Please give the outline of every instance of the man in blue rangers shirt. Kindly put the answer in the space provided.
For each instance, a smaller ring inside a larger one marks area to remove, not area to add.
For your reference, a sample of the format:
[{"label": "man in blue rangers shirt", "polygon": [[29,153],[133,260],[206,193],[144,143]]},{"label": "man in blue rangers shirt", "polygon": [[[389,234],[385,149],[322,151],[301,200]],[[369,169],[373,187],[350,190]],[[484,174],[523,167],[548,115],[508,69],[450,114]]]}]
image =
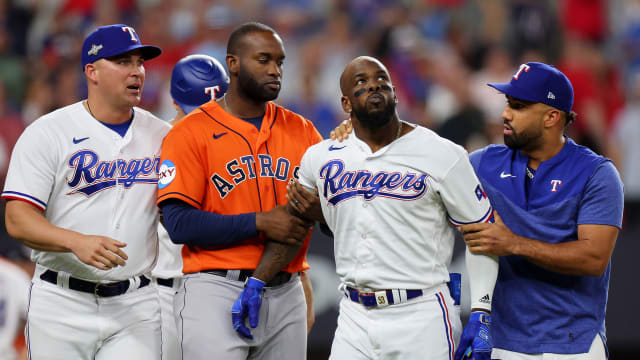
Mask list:
[{"label": "man in blue rangers shirt", "polygon": [[610,273],[610,259],[621,224],[623,208],[623,188],[619,175],[611,161],[574,142],[564,135],[564,129],[577,115],[571,111],[573,103],[573,88],[566,76],[552,66],[531,62],[522,65],[508,84],[488,84],[506,95],[507,105],[502,114],[504,121],[504,145],[492,145],[471,154],[470,160],[495,210],[495,223],[473,224],[460,227],[471,253],[500,256],[498,279],[494,291],[491,332],[494,343],[492,359],[582,359],[606,359],[605,317]]}]

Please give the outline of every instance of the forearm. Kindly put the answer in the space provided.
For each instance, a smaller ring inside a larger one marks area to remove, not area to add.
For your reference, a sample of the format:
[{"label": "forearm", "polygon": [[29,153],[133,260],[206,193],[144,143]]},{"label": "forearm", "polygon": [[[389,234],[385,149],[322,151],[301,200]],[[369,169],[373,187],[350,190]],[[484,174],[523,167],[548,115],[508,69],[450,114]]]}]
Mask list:
[{"label": "forearm", "polygon": [[498,272],[498,264],[497,257],[482,255],[476,255],[471,253],[467,247],[465,258],[470,284],[471,310],[482,310],[490,313],[493,296],[493,292]]},{"label": "forearm", "polygon": [[583,240],[577,240],[553,244],[533,239],[517,236],[517,241],[513,251],[514,255],[518,255],[524,257],[531,262],[545,269],[556,272],[569,275],[586,276],[600,276],[605,269],[611,254],[604,259],[601,252],[591,250]]},{"label": "forearm", "polygon": [[258,265],[252,276],[266,282],[270,280],[297,255],[303,243],[296,245],[289,245],[267,240],[263,254]]},{"label": "forearm", "polygon": [[6,209],[6,227],[9,235],[23,243],[30,248],[43,251],[60,252],[69,252],[71,247],[71,242],[80,234],[74,231],[58,227],[50,223],[39,210],[29,204],[19,200],[12,200],[7,202]]},{"label": "forearm", "polygon": [[161,204],[163,211],[164,224],[173,243],[197,246],[207,246],[226,245],[258,236],[255,223],[255,213],[232,215],[223,215],[209,212],[197,209],[181,201],[168,201]]},{"label": "forearm", "polygon": [[302,271],[300,277],[304,293],[307,306],[307,332],[309,333],[315,321],[315,316],[313,304],[313,290],[310,278],[306,271]]}]

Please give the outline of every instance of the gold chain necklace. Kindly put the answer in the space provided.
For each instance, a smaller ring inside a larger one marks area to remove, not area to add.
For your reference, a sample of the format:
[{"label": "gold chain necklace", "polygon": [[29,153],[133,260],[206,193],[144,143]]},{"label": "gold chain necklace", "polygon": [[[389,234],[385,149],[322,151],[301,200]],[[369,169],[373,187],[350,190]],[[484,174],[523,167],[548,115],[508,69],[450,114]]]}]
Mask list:
[{"label": "gold chain necklace", "polygon": [[92,112],[90,108],[89,102],[87,98],[86,102],[87,108],[89,112],[92,117],[97,120],[97,119],[93,113]]},{"label": "gold chain necklace", "polygon": [[394,140],[398,139],[400,137],[402,129],[403,123],[400,119],[399,123],[398,128],[395,139]]}]

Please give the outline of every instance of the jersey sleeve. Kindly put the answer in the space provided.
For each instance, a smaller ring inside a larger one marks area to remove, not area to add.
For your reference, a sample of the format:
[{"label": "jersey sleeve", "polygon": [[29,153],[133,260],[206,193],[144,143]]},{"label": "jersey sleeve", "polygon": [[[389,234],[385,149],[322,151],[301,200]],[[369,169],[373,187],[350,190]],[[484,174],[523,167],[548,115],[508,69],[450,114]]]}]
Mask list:
[{"label": "jersey sleeve", "polygon": [[309,145],[314,145],[322,141],[323,141],[323,139],[321,135],[310,120],[306,120],[307,124],[309,141]]},{"label": "jersey sleeve", "polygon": [[2,196],[5,199],[17,199],[27,202],[43,211],[46,209],[49,198],[54,186],[59,156],[59,145],[54,141],[55,137],[48,133],[41,123],[37,122],[27,128],[19,138],[13,150]]},{"label": "jersey sleeve", "polygon": [[623,208],[624,202],[623,185],[618,172],[611,161],[603,161],[594,171],[591,177],[586,184],[578,215],[578,224],[595,224],[616,226],[620,228],[622,224]]},{"label": "jersey sleeve", "polygon": [[462,154],[458,159],[454,165],[442,180],[439,189],[440,196],[447,210],[450,222],[455,226],[463,225],[468,223],[487,222],[492,221],[492,207],[475,174],[466,154]]},{"label": "jersey sleeve", "polygon": [[316,179],[314,175],[313,164],[313,159],[314,146],[308,148],[301,159],[299,172],[298,173],[298,180],[302,186],[308,190],[315,189],[316,187]]},{"label": "jersey sleeve", "polygon": [[[322,136],[317,130],[311,121],[305,118],[306,124],[307,136],[309,144],[309,147],[306,151],[301,160],[300,165],[299,182],[304,188],[310,192],[315,193],[316,187],[316,180],[313,176],[312,165],[313,164],[311,152],[313,152],[311,148],[323,140]],[[302,170],[304,162],[308,163],[305,165],[306,169],[304,175],[302,174],[303,170]]]},{"label": "jersey sleeve", "polygon": [[193,135],[189,133],[189,128],[183,126],[172,128],[163,141],[161,152],[161,163],[159,171],[158,192],[158,204],[165,200],[173,198],[178,199],[198,209],[201,209],[201,199],[203,199],[206,185],[205,179],[209,178],[205,175],[204,160],[201,156],[199,149],[205,147],[200,145],[201,138]]}]

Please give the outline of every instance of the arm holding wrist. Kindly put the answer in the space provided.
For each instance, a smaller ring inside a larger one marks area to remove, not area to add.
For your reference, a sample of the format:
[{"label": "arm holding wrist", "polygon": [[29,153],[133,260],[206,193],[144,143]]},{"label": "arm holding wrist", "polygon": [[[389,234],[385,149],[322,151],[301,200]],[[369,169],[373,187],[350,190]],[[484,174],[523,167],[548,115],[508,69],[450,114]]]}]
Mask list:
[{"label": "arm holding wrist", "polygon": [[467,246],[472,253],[499,256],[518,255],[526,258],[533,263],[548,270],[570,275],[587,276],[600,276],[606,268],[613,250],[619,230],[616,226],[587,224],[578,225],[577,239],[560,243],[548,243],[540,240],[523,237],[515,234],[503,223],[498,213],[494,211],[495,223],[474,224],[464,225],[460,227]]},{"label": "arm holding wrist", "polygon": [[511,250],[512,254],[522,256],[537,265],[549,270],[569,275],[588,276],[601,276],[605,270],[612,254],[619,230],[616,226],[586,224],[578,226],[578,240],[552,244],[537,240],[514,235],[514,244]]}]

